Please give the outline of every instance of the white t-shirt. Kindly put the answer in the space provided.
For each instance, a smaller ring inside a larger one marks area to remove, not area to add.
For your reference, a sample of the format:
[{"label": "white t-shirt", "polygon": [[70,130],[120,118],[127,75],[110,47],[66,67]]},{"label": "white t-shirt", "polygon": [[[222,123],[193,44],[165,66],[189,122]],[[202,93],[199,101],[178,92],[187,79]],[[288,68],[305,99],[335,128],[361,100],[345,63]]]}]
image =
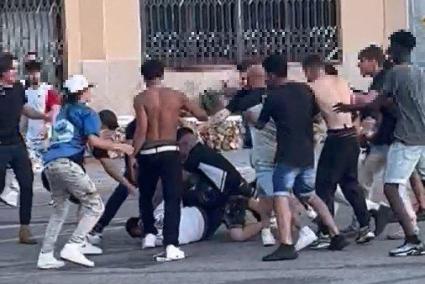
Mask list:
[{"label": "white t-shirt", "polygon": [[[46,103],[48,92],[51,88],[48,84],[42,83],[37,90],[30,88],[25,91],[26,97],[28,101],[28,105],[34,109],[40,112],[45,113],[46,109]],[[27,129],[26,138],[29,142],[37,139],[43,139],[45,135],[45,121],[41,120],[28,119],[28,125]]]},{"label": "white t-shirt", "polygon": [[[205,229],[205,222],[204,217],[200,210],[196,207],[182,207],[181,210],[181,217],[179,229],[179,244],[182,245],[199,241],[201,240],[204,234]],[[158,231],[157,238],[162,238],[162,233],[164,217],[164,204],[162,201],[154,211],[155,222],[155,226]]]}]

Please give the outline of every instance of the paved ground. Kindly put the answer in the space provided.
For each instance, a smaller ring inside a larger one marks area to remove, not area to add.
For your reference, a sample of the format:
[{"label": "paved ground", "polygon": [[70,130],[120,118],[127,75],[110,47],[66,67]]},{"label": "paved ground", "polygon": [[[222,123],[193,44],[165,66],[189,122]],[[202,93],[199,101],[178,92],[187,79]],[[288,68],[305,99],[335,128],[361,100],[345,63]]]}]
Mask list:
[{"label": "paved ground", "polygon": [[[123,228],[123,223],[127,216],[136,214],[136,200],[132,197],[122,209],[110,228],[105,232],[104,243],[104,255],[91,258],[96,262],[96,268],[88,269],[69,264],[59,271],[38,271],[35,267],[39,246],[25,246],[16,244],[17,224],[17,210],[0,206],[0,283],[44,283],[78,284],[89,283],[176,283],[181,284],[200,283],[247,284],[262,283],[269,284],[285,283],[425,283],[425,257],[391,258],[387,256],[387,251],[401,242],[395,241],[386,241],[381,238],[369,245],[361,246],[353,244],[343,252],[331,252],[303,251],[297,260],[289,262],[262,263],[260,258],[272,249],[262,248],[258,239],[249,242],[236,244],[229,242],[224,230],[220,230],[212,241],[185,246],[184,248],[188,256],[186,260],[178,262],[159,264],[152,261],[152,255],[159,250],[141,251],[139,241],[129,238]],[[37,187],[34,201],[33,220],[33,231],[40,239],[43,235],[50,211],[48,194]],[[105,199],[109,196],[114,184],[111,180],[103,175],[97,166],[91,164],[89,169]],[[61,248],[75,225],[75,209],[70,215],[57,247]],[[338,220],[341,224],[348,222],[348,213],[347,209]],[[240,159],[240,153],[230,155],[233,160]]]}]

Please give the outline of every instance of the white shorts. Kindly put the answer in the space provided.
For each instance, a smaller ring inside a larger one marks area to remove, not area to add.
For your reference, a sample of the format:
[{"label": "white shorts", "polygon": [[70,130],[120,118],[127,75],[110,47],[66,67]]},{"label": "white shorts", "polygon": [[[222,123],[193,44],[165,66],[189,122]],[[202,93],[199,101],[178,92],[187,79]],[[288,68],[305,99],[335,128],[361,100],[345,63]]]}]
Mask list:
[{"label": "white shorts", "polygon": [[406,184],[412,174],[416,168],[422,180],[425,180],[425,146],[414,146],[406,145],[400,142],[394,142],[390,147],[388,154],[384,180],[385,183],[400,184]]}]

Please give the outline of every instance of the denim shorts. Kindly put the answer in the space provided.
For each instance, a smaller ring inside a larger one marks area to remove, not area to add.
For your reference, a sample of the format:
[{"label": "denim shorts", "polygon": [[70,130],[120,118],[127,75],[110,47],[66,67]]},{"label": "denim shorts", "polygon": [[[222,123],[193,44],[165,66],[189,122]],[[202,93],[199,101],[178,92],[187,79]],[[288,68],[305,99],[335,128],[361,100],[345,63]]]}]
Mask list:
[{"label": "denim shorts", "polygon": [[259,190],[260,196],[267,197],[272,197],[274,192],[273,187],[273,178],[274,166],[273,166],[260,165],[255,167],[256,174],[257,186]]},{"label": "denim shorts", "polygon": [[273,175],[273,190],[275,196],[285,196],[290,195],[291,190],[295,196],[300,197],[305,197],[311,195],[314,191],[315,184],[316,174],[315,170],[313,166],[308,168],[298,168],[287,165],[283,163],[278,163],[275,168]]},{"label": "denim shorts", "polygon": [[394,142],[390,147],[387,157],[387,161],[384,180],[385,183],[400,184],[406,184],[412,174],[416,168],[423,181],[425,178],[425,146],[413,146],[404,144],[400,142]]}]

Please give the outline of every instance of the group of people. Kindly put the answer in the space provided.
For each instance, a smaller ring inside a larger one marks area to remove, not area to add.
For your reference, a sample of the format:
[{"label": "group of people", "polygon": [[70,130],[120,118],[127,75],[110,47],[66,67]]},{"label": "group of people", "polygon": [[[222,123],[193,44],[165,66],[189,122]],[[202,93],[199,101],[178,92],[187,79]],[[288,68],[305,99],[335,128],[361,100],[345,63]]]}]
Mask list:
[{"label": "group of people", "polygon": [[[366,244],[383,232],[388,222],[398,221],[404,233],[404,244],[389,252],[391,256],[425,255],[424,245],[419,237],[418,221],[425,211],[424,181],[425,175],[425,71],[409,62],[417,39],[408,31],[399,31],[392,34],[387,54],[379,46],[369,45],[359,53],[359,68],[362,75],[374,78],[367,93],[353,91],[345,80],[318,55],[307,56],[302,63],[308,83],[291,81],[287,77],[288,65],[284,56],[277,54],[268,56],[263,62],[246,62],[238,67],[243,84],[226,106],[211,116],[180,92],[163,85],[164,66],[158,60],[147,60],[140,70],[147,88],[134,99],[135,119],[126,127],[125,141],[118,141],[115,134],[118,124],[116,115],[108,109],[97,113],[89,107],[92,86],[83,75],[73,75],[65,82],[62,96],[40,80],[41,65],[34,59],[26,61],[29,83],[17,81],[17,61],[10,53],[0,54],[0,189],[5,188],[5,178],[8,167],[13,170],[20,188],[20,243],[36,244],[29,231],[31,215],[33,174],[27,148],[36,149],[43,157],[43,186],[52,193],[53,212],[47,226],[37,265],[41,269],[60,268],[66,264],[54,257],[55,244],[72,202],[80,208],[77,228],[59,254],[62,259],[89,267],[95,264],[85,256],[100,254],[103,232],[129,194],[139,194],[139,216],[127,219],[126,230],[131,237],[142,239],[142,249],[164,246],[164,252],[154,256],[157,261],[171,261],[186,258],[179,245],[210,239],[224,222],[233,241],[244,241],[260,234],[264,246],[279,244],[275,251],[264,257],[263,262],[296,259],[299,251],[308,246],[317,249],[342,250],[349,244],[348,235],[355,232],[355,243]],[[199,140],[196,130],[179,125],[182,113],[189,113],[210,127],[219,127],[232,112],[243,116],[252,139],[251,162],[255,172],[255,181],[248,180],[220,153],[210,148]],[[87,145],[109,175],[120,183],[105,205],[84,167],[84,159]],[[336,204],[349,204],[354,210],[353,224],[341,231],[334,221]],[[19,124],[22,114],[30,119],[25,140],[20,133]],[[305,213],[318,227],[317,235],[309,226],[302,226],[300,215]],[[118,153],[125,154],[125,173],[112,161]],[[383,192],[389,205],[370,201],[375,192]],[[413,206],[407,190],[409,181],[417,200],[417,207]],[[381,171],[385,172],[383,189],[376,186]],[[316,135],[322,123],[327,130],[325,135]],[[249,210],[253,214],[254,222],[245,222]],[[272,220],[277,219],[277,242],[274,233]],[[363,159],[361,149],[368,149]]]}]

